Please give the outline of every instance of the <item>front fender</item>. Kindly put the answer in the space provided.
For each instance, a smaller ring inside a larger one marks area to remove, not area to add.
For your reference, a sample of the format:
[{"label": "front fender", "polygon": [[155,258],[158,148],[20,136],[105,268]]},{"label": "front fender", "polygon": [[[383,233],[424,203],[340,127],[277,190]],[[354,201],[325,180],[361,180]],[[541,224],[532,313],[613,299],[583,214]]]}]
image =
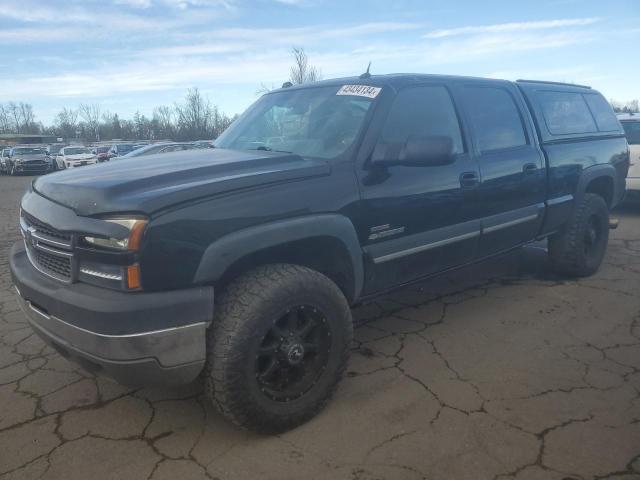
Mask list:
[{"label": "front fender", "polygon": [[277,221],[248,228],[226,235],[213,243],[205,250],[194,278],[195,283],[208,283],[220,279],[226,270],[237,261],[250,254],[264,249],[295,241],[316,237],[332,237],[340,241],[345,247],[349,254],[353,266],[354,286],[354,299],[358,298],[362,290],[364,278],[363,256],[356,232],[352,223],[346,216],[335,214],[320,214]]}]

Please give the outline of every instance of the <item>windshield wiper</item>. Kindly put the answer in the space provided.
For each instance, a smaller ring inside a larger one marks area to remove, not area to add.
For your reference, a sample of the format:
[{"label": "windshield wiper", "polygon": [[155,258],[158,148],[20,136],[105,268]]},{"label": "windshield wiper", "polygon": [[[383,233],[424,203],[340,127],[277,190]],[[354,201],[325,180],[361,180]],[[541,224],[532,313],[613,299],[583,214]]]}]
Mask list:
[{"label": "windshield wiper", "polygon": [[255,148],[255,150],[264,151],[276,152],[281,153],[286,153],[291,154],[294,152],[281,150],[276,150],[266,146],[262,145]]}]

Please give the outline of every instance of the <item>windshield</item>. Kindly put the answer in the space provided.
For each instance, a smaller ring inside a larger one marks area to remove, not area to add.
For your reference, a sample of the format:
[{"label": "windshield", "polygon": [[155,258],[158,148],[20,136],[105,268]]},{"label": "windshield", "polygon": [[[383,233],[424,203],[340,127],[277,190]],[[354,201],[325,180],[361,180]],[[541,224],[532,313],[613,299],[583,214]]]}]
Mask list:
[{"label": "windshield", "polygon": [[122,145],[117,145],[117,150],[119,154],[122,154],[130,152],[134,150],[135,149],[134,145],[128,144],[120,144]]},{"label": "windshield", "polygon": [[69,148],[65,148],[64,151],[64,155],[70,155],[87,154],[91,154],[90,150],[86,148],[82,147],[73,147]]},{"label": "windshield", "polygon": [[30,155],[45,154],[44,150],[40,148],[16,148],[14,149],[13,150],[13,155]]},{"label": "windshield", "polygon": [[124,158],[137,157],[137,156],[150,155],[158,152],[162,150],[168,146],[168,144],[157,144],[151,145],[141,147],[131,151],[131,152],[124,156]]},{"label": "windshield", "polygon": [[624,129],[628,144],[636,145],[640,144],[640,121],[623,121],[621,123]]},{"label": "windshield", "polygon": [[[285,91],[264,95],[219,137],[214,146],[220,148],[246,150],[268,150],[288,152],[304,156],[328,159],[338,156],[350,147],[359,131],[368,110],[373,102],[372,98],[344,93],[345,87],[334,86]],[[374,98],[380,89],[374,89]]]},{"label": "windshield", "polygon": [[107,146],[96,147],[96,153],[107,153],[109,151],[109,147]]}]

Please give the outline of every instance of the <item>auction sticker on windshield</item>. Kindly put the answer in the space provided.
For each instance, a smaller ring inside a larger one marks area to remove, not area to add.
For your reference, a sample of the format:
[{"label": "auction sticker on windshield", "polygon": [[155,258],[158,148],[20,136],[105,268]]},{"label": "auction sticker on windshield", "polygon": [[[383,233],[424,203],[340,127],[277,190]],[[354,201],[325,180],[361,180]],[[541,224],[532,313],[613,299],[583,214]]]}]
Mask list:
[{"label": "auction sticker on windshield", "polygon": [[363,85],[343,85],[338,91],[335,95],[345,95],[358,96],[370,98],[375,98],[380,93],[381,89],[380,87],[375,87]]}]

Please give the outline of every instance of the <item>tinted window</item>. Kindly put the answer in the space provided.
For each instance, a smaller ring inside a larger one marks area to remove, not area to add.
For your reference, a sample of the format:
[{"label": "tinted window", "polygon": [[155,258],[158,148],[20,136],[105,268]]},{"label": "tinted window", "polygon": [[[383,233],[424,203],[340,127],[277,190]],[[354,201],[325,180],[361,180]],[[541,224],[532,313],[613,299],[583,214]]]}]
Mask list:
[{"label": "tinted window", "polygon": [[601,95],[595,94],[586,94],[584,97],[595,120],[599,131],[604,132],[619,131],[619,123],[610,105]]},{"label": "tinted window", "polygon": [[481,152],[516,147],[528,144],[519,111],[512,96],[505,89],[488,87],[467,87],[467,96],[470,115],[477,141],[478,147]]},{"label": "tinted window", "polygon": [[412,136],[424,137],[431,136],[446,136],[453,139],[454,153],[462,153],[464,149],[458,119],[450,96],[446,88],[439,86],[411,88],[400,91],[396,97],[389,113],[382,131],[380,144],[387,144],[387,152],[393,146],[400,148],[405,145],[408,138]]},{"label": "tinted window", "polygon": [[121,144],[116,146],[118,153],[122,155],[123,154],[130,152],[134,150],[134,145],[125,144]]},{"label": "tinted window", "polygon": [[640,144],[640,121],[623,121],[621,123],[624,129],[628,144],[636,145]]},{"label": "tinted window", "polygon": [[543,92],[539,92],[538,96],[542,110],[545,122],[550,133],[556,135],[580,134],[597,132],[597,128],[592,116],[582,94],[573,92],[558,92],[547,91]]}]

